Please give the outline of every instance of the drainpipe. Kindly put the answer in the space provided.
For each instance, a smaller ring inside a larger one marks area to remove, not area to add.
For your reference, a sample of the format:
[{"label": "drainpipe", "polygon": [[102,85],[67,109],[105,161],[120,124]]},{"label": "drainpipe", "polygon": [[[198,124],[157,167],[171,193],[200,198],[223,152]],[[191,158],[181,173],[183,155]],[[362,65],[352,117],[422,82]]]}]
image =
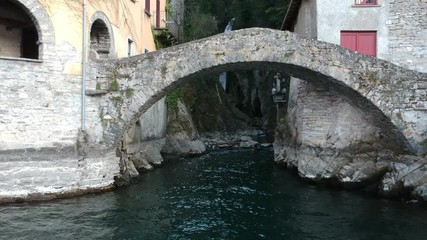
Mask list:
[{"label": "drainpipe", "polygon": [[85,117],[86,119],[85,113],[86,97],[85,93],[86,87],[86,50],[87,46],[86,35],[86,17],[87,13],[86,4],[86,0],[83,0],[83,37],[82,42],[83,40],[82,47],[82,78],[81,107],[81,129],[85,131]]}]

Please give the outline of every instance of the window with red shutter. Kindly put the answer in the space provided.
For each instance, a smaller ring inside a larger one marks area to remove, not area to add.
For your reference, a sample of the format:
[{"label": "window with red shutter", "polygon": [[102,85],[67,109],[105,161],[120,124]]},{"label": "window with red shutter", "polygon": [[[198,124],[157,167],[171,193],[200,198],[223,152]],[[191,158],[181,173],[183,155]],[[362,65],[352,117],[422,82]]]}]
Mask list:
[{"label": "window with red shutter", "polygon": [[355,5],[377,5],[377,0],[355,0]]},{"label": "window with red shutter", "polygon": [[376,56],[376,32],[374,31],[341,31],[340,45],[350,50],[365,54],[371,56]]},{"label": "window with red shutter", "polygon": [[151,14],[150,3],[151,0],[145,0],[145,12],[149,14]]}]

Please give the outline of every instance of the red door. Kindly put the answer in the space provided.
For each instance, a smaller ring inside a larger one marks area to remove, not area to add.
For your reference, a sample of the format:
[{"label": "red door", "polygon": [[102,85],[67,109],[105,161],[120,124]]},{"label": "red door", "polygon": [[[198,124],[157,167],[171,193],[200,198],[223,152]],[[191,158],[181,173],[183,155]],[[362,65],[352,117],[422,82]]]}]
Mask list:
[{"label": "red door", "polygon": [[374,31],[341,31],[341,36],[340,45],[353,51],[357,51],[357,52],[376,57],[376,32]]}]

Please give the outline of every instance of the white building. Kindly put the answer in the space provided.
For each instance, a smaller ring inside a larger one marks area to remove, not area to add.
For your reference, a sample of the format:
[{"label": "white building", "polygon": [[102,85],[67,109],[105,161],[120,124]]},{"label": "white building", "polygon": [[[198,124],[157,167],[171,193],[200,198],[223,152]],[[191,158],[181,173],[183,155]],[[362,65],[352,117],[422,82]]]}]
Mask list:
[{"label": "white building", "polygon": [[338,44],[353,50],[387,60],[401,66],[427,73],[427,2],[423,0],[331,0],[327,1],[305,0],[292,0],[282,25],[282,30],[287,30],[322,41]]}]

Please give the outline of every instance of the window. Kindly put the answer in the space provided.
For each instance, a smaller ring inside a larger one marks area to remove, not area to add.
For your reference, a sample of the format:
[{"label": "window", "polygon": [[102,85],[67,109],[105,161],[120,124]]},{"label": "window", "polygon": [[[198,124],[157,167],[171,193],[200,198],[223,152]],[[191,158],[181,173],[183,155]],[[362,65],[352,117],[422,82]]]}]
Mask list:
[{"label": "window", "polygon": [[151,15],[150,2],[152,0],[145,0],[145,12],[150,15]]},{"label": "window", "polygon": [[5,0],[7,1],[0,1],[0,56],[16,58],[22,58],[39,59],[39,44],[40,44],[37,30],[34,23],[29,15],[14,1]]},{"label": "window", "polygon": [[340,45],[350,50],[365,54],[371,56],[376,56],[376,32],[374,31],[341,31],[341,34]]},{"label": "window", "polygon": [[103,20],[99,19],[97,19],[92,25],[90,32],[90,50],[91,54],[90,58],[101,59],[108,59],[110,52],[111,44],[111,39],[109,31],[107,26]]},{"label": "window", "polygon": [[160,28],[161,27],[160,24],[161,20],[160,22],[161,17],[160,6],[160,0],[156,0],[156,22],[155,26],[156,28]]},{"label": "window", "polygon": [[355,0],[355,5],[377,5],[377,0]]},{"label": "window", "polygon": [[133,56],[133,52],[134,50],[133,51],[134,46],[133,48],[134,42],[132,41],[134,40],[128,39],[128,57]]}]

